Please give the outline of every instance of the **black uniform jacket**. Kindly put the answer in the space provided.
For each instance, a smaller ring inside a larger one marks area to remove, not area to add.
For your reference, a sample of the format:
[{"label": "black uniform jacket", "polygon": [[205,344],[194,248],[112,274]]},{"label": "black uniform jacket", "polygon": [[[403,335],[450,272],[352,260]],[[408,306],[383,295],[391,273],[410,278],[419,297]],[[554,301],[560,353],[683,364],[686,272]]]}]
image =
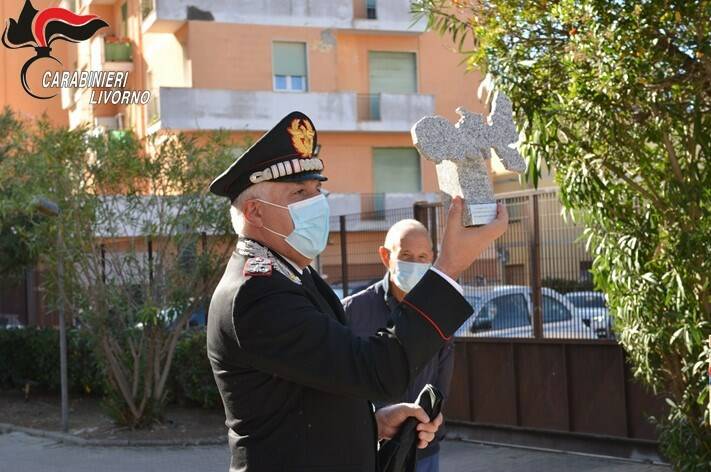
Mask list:
[{"label": "black uniform jacket", "polygon": [[373,472],[376,468],[377,429],[370,400],[392,400],[401,396],[410,382],[452,335],[471,313],[472,308],[451,284],[435,272],[429,271],[400,305],[394,326],[368,338],[362,338],[352,333],[346,325],[341,303],[327,284],[310,268],[311,279],[301,275],[283,258],[251,240],[241,238],[214,293],[209,309],[207,351],[225,409],[229,443],[232,455],[230,472],[294,471]]}]

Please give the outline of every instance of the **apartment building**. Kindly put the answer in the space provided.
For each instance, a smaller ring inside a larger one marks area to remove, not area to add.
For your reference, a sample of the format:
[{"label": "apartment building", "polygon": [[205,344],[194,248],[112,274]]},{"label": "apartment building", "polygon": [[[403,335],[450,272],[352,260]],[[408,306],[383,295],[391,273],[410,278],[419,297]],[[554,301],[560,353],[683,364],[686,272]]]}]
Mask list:
[{"label": "apartment building", "polygon": [[[53,54],[62,61],[61,70],[127,73],[126,90],[149,90],[153,96],[148,104],[95,103],[95,88],[61,88],[61,94],[51,100],[37,100],[22,92],[17,75],[24,60],[32,54],[31,48],[20,50],[1,48],[0,61],[4,86],[0,88],[0,102],[30,116],[46,112],[53,121],[73,127],[86,123],[110,130],[132,129],[141,135],[225,129],[233,135],[236,156],[240,146],[264,132],[291,110],[298,109],[310,114],[320,131],[320,156],[327,165],[333,210],[338,214],[407,206],[415,200],[430,199],[437,188],[434,165],[420,158],[412,146],[409,129],[423,115],[438,114],[456,121],[455,107],[463,105],[473,111],[484,112],[475,92],[481,76],[466,72],[451,43],[432,32],[425,32],[425,22],[413,22],[409,0],[82,0],[34,0],[37,9],[60,5],[77,13],[97,15],[109,24],[89,40],[74,44],[62,41],[53,42]],[[493,172],[503,191],[520,189],[516,177],[509,175],[494,161]],[[2,0],[2,19],[17,18],[25,0]],[[41,70],[57,64],[47,64],[33,70],[29,81],[38,83]]]},{"label": "apartment building", "polygon": [[417,199],[429,199],[437,188],[434,165],[421,159],[412,146],[409,129],[423,115],[440,114],[456,120],[455,108],[460,105],[481,111],[483,107],[475,97],[479,74],[466,73],[451,45],[434,33],[426,32],[424,22],[412,23],[409,0],[195,0],[79,0],[64,2],[81,14],[97,14],[111,25],[77,47],[76,69],[129,71],[128,89],[149,89],[153,95],[149,105],[92,105],[86,90],[66,91],[63,103],[72,126],[89,121],[108,129],[130,127],[141,135],[225,129],[233,135],[238,155],[240,144],[261,134],[291,110],[298,109],[310,115],[319,129],[320,155],[326,165],[334,213],[347,213],[407,206]]}]

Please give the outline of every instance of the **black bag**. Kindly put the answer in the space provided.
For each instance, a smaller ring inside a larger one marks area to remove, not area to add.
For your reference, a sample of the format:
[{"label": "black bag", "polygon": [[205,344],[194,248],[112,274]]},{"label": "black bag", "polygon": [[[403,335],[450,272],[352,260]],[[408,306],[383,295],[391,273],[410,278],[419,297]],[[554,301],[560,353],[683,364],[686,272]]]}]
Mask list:
[{"label": "black bag", "polygon": [[[396,435],[381,446],[378,452],[378,458],[379,472],[415,472],[418,435],[416,428],[419,422],[414,416],[405,420]],[[424,409],[428,416],[433,420],[439,415],[441,409],[443,396],[441,392],[431,384],[427,384],[420,393],[415,403]]]}]

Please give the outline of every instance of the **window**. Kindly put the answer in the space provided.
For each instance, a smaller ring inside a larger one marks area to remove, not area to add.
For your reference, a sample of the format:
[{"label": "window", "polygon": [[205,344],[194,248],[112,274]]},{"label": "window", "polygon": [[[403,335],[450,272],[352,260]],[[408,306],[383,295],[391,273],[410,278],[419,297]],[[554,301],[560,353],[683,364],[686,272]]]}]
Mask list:
[{"label": "window", "polygon": [[273,90],[278,91],[303,92],[307,90],[307,78],[306,47],[305,43],[297,42],[273,42]]},{"label": "window", "polygon": [[376,0],[366,0],[366,15],[367,19],[377,19],[377,15]]},{"label": "window", "polygon": [[543,317],[543,323],[567,321],[572,318],[571,312],[559,301],[548,295],[543,295],[542,305]]},{"label": "window", "polygon": [[527,303],[525,297],[520,294],[510,294],[497,297],[486,303],[479,314],[478,319],[491,319],[491,328],[492,330],[513,328],[530,325]]},{"label": "window", "polygon": [[417,93],[416,53],[402,52],[378,52],[370,51],[369,56],[369,116],[371,120],[381,120],[380,99],[380,94],[386,93],[391,94],[413,94]]},{"label": "window", "polygon": [[371,51],[369,54],[369,86],[371,94],[383,93],[402,94],[412,94],[417,93],[417,81],[416,58],[415,53],[405,52],[377,52]]},{"label": "window", "polygon": [[398,192],[407,193],[419,192],[421,188],[420,159],[418,152],[413,148],[373,148],[373,155],[374,191],[378,193]]}]

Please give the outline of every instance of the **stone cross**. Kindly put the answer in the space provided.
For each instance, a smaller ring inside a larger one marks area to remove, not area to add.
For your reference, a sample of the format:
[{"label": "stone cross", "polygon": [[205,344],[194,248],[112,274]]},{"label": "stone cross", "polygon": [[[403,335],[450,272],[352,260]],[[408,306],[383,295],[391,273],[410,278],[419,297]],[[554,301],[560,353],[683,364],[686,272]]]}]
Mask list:
[{"label": "stone cross", "polygon": [[505,168],[513,172],[522,173],[526,168],[525,162],[516,148],[518,136],[512,117],[512,107],[510,101],[500,92],[494,96],[491,112],[488,117],[468,111],[459,106],[456,111],[460,118],[454,126],[445,118],[438,116],[431,116],[420,119],[411,129],[413,143],[423,157],[435,162],[440,190],[450,197],[462,196],[466,202],[463,214],[463,225],[468,226],[486,224],[493,220],[496,214],[496,204],[492,186],[484,159],[490,158],[493,151],[498,156]]}]

